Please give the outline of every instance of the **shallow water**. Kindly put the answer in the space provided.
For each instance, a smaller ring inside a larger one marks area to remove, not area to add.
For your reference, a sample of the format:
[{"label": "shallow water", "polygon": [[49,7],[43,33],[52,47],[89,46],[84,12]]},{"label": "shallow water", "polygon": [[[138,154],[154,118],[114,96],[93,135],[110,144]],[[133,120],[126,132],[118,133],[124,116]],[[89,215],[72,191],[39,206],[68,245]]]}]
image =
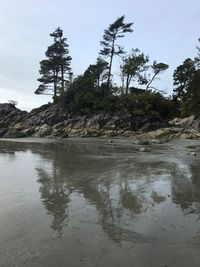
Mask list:
[{"label": "shallow water", "polygon": [[[200,141],[173,141],[164,145],[149,146],[149,153],[137,152],[136,147],[131,140],[115,140],[113,144],[104,139],[74,139],[53,141],[45,139],[24,139],[8,141],[0,140],[0,267],[40,266],[44,267],[83,266],[87,267],[102,266],[170,267],[175,266],[186,267],[191,266],[200,267]],[[190,154],[196,150],[196,156]]]}]

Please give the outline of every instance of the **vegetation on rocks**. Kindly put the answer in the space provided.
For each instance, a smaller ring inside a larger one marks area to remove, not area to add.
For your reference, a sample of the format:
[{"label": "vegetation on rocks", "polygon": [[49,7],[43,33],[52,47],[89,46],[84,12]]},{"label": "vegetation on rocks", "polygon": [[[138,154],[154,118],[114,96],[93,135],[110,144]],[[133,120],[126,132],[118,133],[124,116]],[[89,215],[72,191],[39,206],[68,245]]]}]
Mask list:
[{"label": "vegetation on rocks", "polygon": [[[173,117],[176,113],[176,101],[169,97],[165,97],[162,93],[162,90],[157,89],[153,85],[154,80],[163,72],[168,69],[168,65],[162,62],[157,62],[149,63],[149,56],[145,55],[137,48],[133,48],[130,54],[125,51],[125,48],[120,45],[120,39],[124,38],[127,34],[133,32],[133,22],[125,22],[125,16],[120,16],[104,30],[103,39],[100,43],[101,49],[95,63],[89,65],[83,74],[76,77],[72,77],[72,71],[70,67],[71,60],[68,47],[66,43],[66,38],[63,38],[63,31],[59,28],[54,31],[51,35],[54,39],[54,43],[48,47],[46,54],[46,59],[40,62],[40,73],[42,76],[37,80],[42,83],[36,91],[37,94],[46,94],[49,90],[53,90],[53,101],[69,113],[81,115],[90,115],[102,112],[113,114],[118,113],[131,115],[133,117],[138,117],[149,116],[155,119],[167,119]],[[112,74],[113,60],[116,57],[120,58],[121,62],[119,68],[121,83],[116,82],[118,78]],[[63,81],[64,73],[67,79]]]},{"label": "vegetation on rocks", "polygon": [[[154,81],[169,67],[166,63],[154,61],[150,64],[148,55],[146,55],[137,48],[133,48],[129,54],[120,44],[120,39],[133,32],[133,22],[125,22],[125,16],[121,16],[108,26],[104,31],[103,37],[100,43],[101,47],[99,54],[94,64],[90,64],[83,74],[73,77],[73,73],[71,67],[71,58],[66,38],[64,38],[62,29],[58,28],[49,35],[54,38],[53,44],[47,48],[46,54],[46,58],[40,62],[40,71],[41,77],[37,80],[41,83],[35,93],[38,94],[53,94],[53,100],[66,112],[78,115],[92,115],[101,112],[106,112],[110,114],[120,113],[124,114],[128,113],[133,117],[151,116],[155,119],[170,119],[176,116],[187,116],[194,115],[200,117],[200,48],[197,47],[198,53],[194,59],[187,58],[174,72],[174,92],[173,96],[165,96],[163,90],[154,86]],[[113,67],[113,61],[116,56],[121,60],[119,69],[121,85],[118,77],[112,73]]]},{"label": "vegetation on rocks", "polygon": [[179,66],[177,68],[174,72],[174,83],[175,87],[174,92],[174,97],[177,101],[179,108],[181,116],[185,116],[194,115],[197,117],[200,117],[200,48],[198,45],[197,48],[198,53],[196,57],[194,59],[188,58]]},{"label": "vegetation on rocks", "polygon": [[[150,64],[148,55],[146,55],[137,48],[133,48],[129,54],[120,44],[120,39],[133,32],[133,22],[125,23],[125,16],[120,16],[104,31],[103,39],[100,43],[102,47],[94,64],[90,64],[83,74],[74,77],[71,67],[71,58],[67,40],[63,35],[63,30],[59,27],[49,36],[53,37],[53,44],[48,47],[45,54],[46,58],[40,62],[40,84],[35,93],[40,94],[52,94],[53,102],[33,110],[29,113],[21,111],[15,107],[16,103],[12,100],[9,104],[0,104],[0,137],[45,136],[61,137],[74,136],[130,136],[134,134],[157,130],[152,136],[157,137],[173,136],[177,137],[181,135],[191,133],[191,128],[196,125],[195,131],[199,131],[200,103],[200,48],[197,47],[198,53],[194,59],[187,58],[174,72],[174,96],[166,96],[161,89],[154,86],[154,81],[169,67],[166,63],[154,61]],[[183,127],[172,119],[179,116],[193,116],[193,121],[188,128]],[[120,58],[119,70],[121,83],[113,73],[113,59],[116,57]]]}]

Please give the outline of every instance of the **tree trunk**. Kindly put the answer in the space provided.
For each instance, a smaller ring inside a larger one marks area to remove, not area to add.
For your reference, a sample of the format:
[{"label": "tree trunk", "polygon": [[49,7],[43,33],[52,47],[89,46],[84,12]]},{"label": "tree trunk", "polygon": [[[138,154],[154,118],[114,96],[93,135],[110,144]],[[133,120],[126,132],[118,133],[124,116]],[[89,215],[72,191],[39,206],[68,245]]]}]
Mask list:
[{"label": "tree trunk", "polygon": [[61,82],[62,92],[64,92],[64,72],[63,63],[61,66]]},{"label": "tree trunk", "polygon": [[100,90],[100,75],[98,75],[97,79],[97,83],[98,93]]},{"label": "tree trunk", "polygon": [[149,82],[146,87],[146,90],[148,90],[150,85],[151,84],[158,73],[155,73],[151,80]]},{"label": "tree trunk", "polygon": [[53,98],[54,100],[54,104],[56,102],[57,94],[57,84],[58,72],[56,71],[54,71],[54,94]]},{"label": "tree trunk", "polygon": [[129,74],[127,74],[126,83],[125,92],[126,96],[128,94],[129,82]]},{"label": "tree trunk", "polygon": [[107,85],[109,88],[110,84],[110,80],[111,74],[112,64],[114,53],[114,49],[115,37],[112,42],[112,46],[110,60],[109,67],[108,76]]},{"label": "tree trunk", "polygon": [[129,87],[131,80],[133,76],[132,75],[128,73],[127,76],[126,83],[125,94],[128,94]]}]

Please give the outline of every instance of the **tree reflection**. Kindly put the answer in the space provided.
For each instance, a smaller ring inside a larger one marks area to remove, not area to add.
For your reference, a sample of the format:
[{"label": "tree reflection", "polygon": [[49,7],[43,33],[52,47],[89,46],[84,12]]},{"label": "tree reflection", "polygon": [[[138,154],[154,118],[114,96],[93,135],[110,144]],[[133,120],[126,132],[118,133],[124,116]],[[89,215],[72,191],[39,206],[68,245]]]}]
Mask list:
[{"label": "tree reflection", "polygon": [[24,151],[31,150],[31,152],[39,155],[41,160],[37,167],[39,190],[44,208],[51,217],[51,228],[56,234],[58,238],[61,238],[65,227],[70,221],[69,208],[73,215],[71,192],[86,200],[84,204],[87,217],[87,205],[95,207],[95,215],[97,215],[98,223],[110,238],[118,243],[122,240],[130,240],[144,237],[136,232],[134,228],[134,220],[141,216],[146,215],[160,205],[164,205],[166,201],[170,201],[171,205],[175,205],[185,213],[195,213],[200,214],[200,194],[199,161],[196,157],[196,163],[183,161],[181,158],[163,158],[163,161],[156,161],[140,158],[130,156],[130,152],[113,147],[106,147],[98,144],[94,145],[87,143],[86,145],[74,142],[61,142],[43,143],[18,143],[5,145],[1,148],[10,151]]},{"label": "tree reflection", "polygon": [[187,168],[188,169],[183,172],[185,173],[181,172],[180,171],[177,167],[173,173],[172,186],[172,193],[173,201],[176,205],[180,206],[183,211],[187,213],[196,213],[200,214],[200,183],[199,166],[198,164],[194,165],[192,164],[190,165],[186,164]]},{"label": "tree reflection", "polygon": [[69,197],[70,193],[65,184],[61,179],[60,181],[60,176],[56,173],[56,169],[54,169],[53,175],[48,175],[44,170],[40,169],[38,169],[38,173],[39,177],[38,182],[40,183],[40,187],[39,192],[40,190],[42,202],[49,215],[51,215],[52,218],[51,227],[56,233],[58,238],[61,238],[64,226],[67,224],[69,216],[68,215],[68,209],[67,211],[69,201],[70,201]]},{"label": "tree reflection", "polygon": [[[134,230],[133,226],[130,222],[130,229],[124,226],[124,221],[125,217],[129,221],[152,206],[153,199],[150,194],[145,196],[146,188],[150,188],[154,181],[148,177],[154,177],[158,170],[157,164],[139,162],[135,162],[131,167],[127,168],[127,162],[124,158],[125,166],[121,157],[99,157],[99,148],[95,149],[90,156],[91,148],[89,147],[81,148],[74,145],[72,146],[63,148],[54,146],[42,151],[42,159],[50,160],[52,169],[50,173],[46,171],[44,166],[37,169],[39,178],[41,198],[44,206],[47,211],[52,217],[51,228],[57,232],[58,237],[61,237],[65,226],[69,219],[68,209],[70,204],[70,194],[73,192],[79,193],[91,205],[96,207],[99,220],[99,224],[110,237],[118,243],[122,238],[128,240],[131,238],[138,238],[138,235]],[[157,199],[154,203],[160,203]],[[135,184],[133,188],[133,180]]]}]

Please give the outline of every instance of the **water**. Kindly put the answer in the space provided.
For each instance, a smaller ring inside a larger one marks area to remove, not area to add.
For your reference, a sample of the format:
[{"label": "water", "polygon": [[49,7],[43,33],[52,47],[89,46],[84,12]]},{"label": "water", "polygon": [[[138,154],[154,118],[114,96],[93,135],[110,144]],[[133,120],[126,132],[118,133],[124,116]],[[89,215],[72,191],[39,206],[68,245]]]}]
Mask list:
[{"label": "water", "polygon": [[[0,267],[40,266],[45,267],[59,266],[112,267],[112,266],[165,267],[177,266],[184,267],[200,265],[200,141],[173,141],[164,145],[149,146],[149,153],[137,152],[131,140],[117,140],[112,143],[102,139],[75,139],[67,140],[23,139],[10,141],[0,140]],[[197,151],[197,156],[191,155],[191,151]]]}]

